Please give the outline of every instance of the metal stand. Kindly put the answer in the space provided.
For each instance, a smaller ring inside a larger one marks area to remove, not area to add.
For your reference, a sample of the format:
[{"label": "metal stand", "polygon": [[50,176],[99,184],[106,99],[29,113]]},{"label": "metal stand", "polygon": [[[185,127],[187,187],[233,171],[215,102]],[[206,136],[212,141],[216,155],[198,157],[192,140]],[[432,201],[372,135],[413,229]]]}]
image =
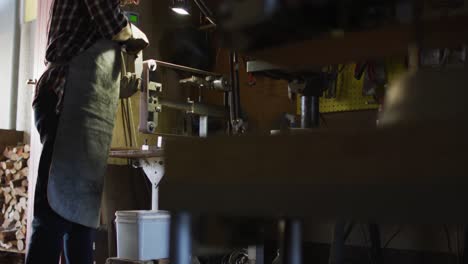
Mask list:
[{"label": "metal stand", "polygon": [[155,157],[157,158],[152,158],[140,159],[140,164],[145,174],[151,182],[152,186],[152,203],[151,201],[153,211],[158,211],[158,204],[159,197],[158,193],[159,183],[164,175],[165,172],[164,167],[164,159],[161,157]]},{"label": "metal stand", "polygon": [[170,259],[172,264],[191,264],[192,246],[192,227],[191,218],[190,214],[184,212],[174,213],[171,217],[170,232]]}]

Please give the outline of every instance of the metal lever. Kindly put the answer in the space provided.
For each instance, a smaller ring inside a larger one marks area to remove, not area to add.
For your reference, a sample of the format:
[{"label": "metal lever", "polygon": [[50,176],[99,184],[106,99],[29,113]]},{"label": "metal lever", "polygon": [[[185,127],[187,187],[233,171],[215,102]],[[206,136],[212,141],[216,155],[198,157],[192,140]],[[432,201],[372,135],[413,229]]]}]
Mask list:
[{"label": "metal lever", "polygon": [[26,83],[28,85],[37,85],[37,79],[28,79]]}]

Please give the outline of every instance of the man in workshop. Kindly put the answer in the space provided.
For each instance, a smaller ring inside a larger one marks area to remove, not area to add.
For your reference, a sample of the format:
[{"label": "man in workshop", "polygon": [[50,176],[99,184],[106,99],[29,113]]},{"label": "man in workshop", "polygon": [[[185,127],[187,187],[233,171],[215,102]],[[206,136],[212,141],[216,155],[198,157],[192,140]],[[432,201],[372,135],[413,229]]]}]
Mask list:
[{"label": "man in workshop", "polygon": [[134,38],[132,32],[137,30],[124,16],[121,6],[129,4],[138,4],[139,0],[55,0],[52,5],[51,15],[49,23],[48,45],[46,53],[47,69],[38,82],[33,105],[35,112],[35,121],[43,144],[43,148],[39,166],[34,205],[34,215],[31,238],[26,263],[57,264],[62,253],[69,264],[92,264],[94,235],[99,223],[100,208],[104,177],[114,124],[114,119],[118,104],[122,61],[121,52],[136,53],[149,45],[146,36]]}]

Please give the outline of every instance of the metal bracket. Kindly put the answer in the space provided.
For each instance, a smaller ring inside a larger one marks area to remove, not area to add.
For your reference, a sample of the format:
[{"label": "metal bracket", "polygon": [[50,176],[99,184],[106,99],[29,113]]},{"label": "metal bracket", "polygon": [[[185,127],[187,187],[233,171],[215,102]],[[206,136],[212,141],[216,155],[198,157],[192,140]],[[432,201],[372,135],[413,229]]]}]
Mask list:
[{"label": "metal bracket", "polygon": [[158,192],[159,184],[165,172],[164,163],[164,158],[160,157],[150,158],[140,159],[140,165],[143,170],[145,174],[152,184],[152,210],[158,210]]}]

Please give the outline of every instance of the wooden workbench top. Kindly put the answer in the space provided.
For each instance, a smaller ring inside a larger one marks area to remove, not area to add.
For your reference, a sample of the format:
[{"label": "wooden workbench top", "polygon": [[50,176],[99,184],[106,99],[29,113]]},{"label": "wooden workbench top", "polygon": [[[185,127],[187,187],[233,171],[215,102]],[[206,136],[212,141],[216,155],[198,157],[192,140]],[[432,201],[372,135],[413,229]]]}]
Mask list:
[{"label": "wooden workbench top", "polygon": [[338,217],[358,218],[381,217],[385,220],[402,217],[421,221],[435,221],[451,219],[468,220],[464,211],[459,209],[468,207],[468,127],[448,127],[444,125],[439,128],[428,127],[402,127],[367,130],[318,130],[307,135],[271,136],[252,136],[211,138],[201,141],[170,141],[166,147],[166,177],[161,185],[161,207],[165,210],[184,210],[200,212],[254,216],[288,216],[333,218]]}]

